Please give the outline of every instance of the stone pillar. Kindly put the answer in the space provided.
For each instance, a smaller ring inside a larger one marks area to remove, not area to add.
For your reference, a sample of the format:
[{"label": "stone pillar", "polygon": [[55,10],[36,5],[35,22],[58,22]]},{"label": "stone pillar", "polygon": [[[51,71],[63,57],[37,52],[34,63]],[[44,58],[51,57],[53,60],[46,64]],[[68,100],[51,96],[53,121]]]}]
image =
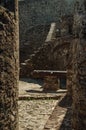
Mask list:
[{"label": "stone pillar", "polygon": [[73,87],[73,121],[72,119],[73,125],[73,129],[76,130],[85,130],[86,128],[86,40],[84,39],[76,39],[74,40],[73,49],[73,70],[74,74],[73,79],[74,84]]},{"label": "stone pillar", "polygon": [[[56,79],[58,80],[58,89],[62,88],[61,87],[61,85],[60,78]],[[57,78],[57,77],[56,76],[56,78]]]},{"label": "stone pillar", "polygon": [[47,91],[55,91],[59,89],[58,80],[57,76],[47,76],[44,78],[44,82],[43,89],[45,91],[49,90]]},{"label": "stone pillar", "polygon": [[72,96],[72,74],[71,65],[70,68],[67,68],[67,94],[68,96]]},{"label": "stone pillar", "polygon": [[72,41],[70,45],[70,46],[67,57],[67,86],[66,84],[67,88],[67,95],[70,97],[72,97],[72,92],[73,80],[72,82],[73,75],[72,66],[73,62],[72,51]]},{"label": "stone pillar", "polygon": [[5,0],[2,1],[3,4],[0,4],[3,6],[0,6],[0,130],[18,130],[18,95],[18,87],[19,71],[18,73],[19,67],[19,58],[18,53],[19,49],[18,44],[19,46],[18,33],[18,19],[17,13],[18,11],[17,0],[14,0],[13,3],[12,2],[12,0],[11,1],[12,5],[13,5],[12,7],[10,3],[9,2],[9,7],[7,1],[4,3]]},{"label": "stone pillar", "polygon": [[[80,14],[78,9],[74,16],[74,25],[75,38],[73,42],[72,41],[73,45],[73,50],[72,48],[73,56],[73,119],[72,121],[73,125],[73,129],[76,130],[85,130],[86,128],[86,8],[83,7],[85,7],[84,5],[86,4],[83,4],[82,9],[83,10],[79,9],[82,11]],[[76,31],[78,35],[75,35],[76,33]],[[86,1],[86,0],[83,0],[85,1]]]}]

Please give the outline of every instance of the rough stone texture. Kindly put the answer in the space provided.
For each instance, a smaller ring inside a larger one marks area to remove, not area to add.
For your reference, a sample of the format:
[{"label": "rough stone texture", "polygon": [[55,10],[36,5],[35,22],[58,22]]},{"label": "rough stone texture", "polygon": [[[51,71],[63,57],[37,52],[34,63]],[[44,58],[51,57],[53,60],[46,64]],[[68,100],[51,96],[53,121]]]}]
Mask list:
[{"label": "rough stone texture", "polygon": [[44,100],[40,99],[42,100],[34,100],[26,101],[22,100],[24,101],[19,101],[19,130],[43,130],[44,126],[46,123],[49,117],[52,113],[52,110],[53,112],[55,106],[58,102],[58,100]]},{"label": "rough stone texture", "polygon": [[21,100],[27,99],[25,100],[32,99],[56,99],[56,100],[60,98],[62,94],[62,93],[66,93],[66,90],[62,89],[58,89],[57,91],[51,91],[53,92],[49,91],[43,91],[43,87],[44,81],[39,79],[32,79],[26,78],[22,78],[20,82],[19,83],[19,99],[23,99]]},{"label": "rough stone texture", "polygon": [[19,0],[19,12],[20,26],[20,30],[21,28],[20,32],[22,36],[25,34],[25,31],[26,33],[28,29],[33,26],[40,25],[40,23],[44,24],[58,21],[60,16],[62,15],[69,14],[73,11],[74,6],[74,2],[73,0],[69,2],[69,0],[52,0],[54,1],[50,0],[49,1],[47,0]]},{"label": "rough stone texture", "polygon": [[59,89],[59,85],[58,80],[56,76],[47,76],[44,78],[44,82],[43,89],[45,91],[49,90],[50,91],[55,91]]},{"label": "rough stone texture", "polygon": [[[24,64],[21,64],[20,71],[20,76],[24,76],[23,77],[28,75],[28,77],[33,69],[40,69],[60,70],[66,70],[67,59],[66,56],[69,49],[70,44],[71,40],[72,29],[73,21],[73,17],[72,15],[70,16],[65,16],[61,18],[63,19],[61,25],[55,23],[51,23],[51,25],[48,34],[46,33],[46,40],[41,41],[41,36],[43,40],[45,36],[41,31],[41,26],[37,26],[37,28],[33,29],[32,33],[29,33],[29,34],[25,36],[26,37],[25,39],[28,39],[28,35],[32,38],[31,39],[30,41],[27,40],[26,43],[27,44],[22,45],[21,43],[20,48],[21,46],[20,53],[20,60],[24,62]],[[48,31],[45,29],[48,29],[48,25],[45,26],[44,27],[44,33]],[[60,27],[60,37],[59,35],[57,29],[58,31]],[[40,32],[40,34],[35,32],[37,31],[35,30],[39,30],[36,32]],[[23,68],[26,68],[26,72],[25,74],[25,69]],[[34,38],[36,40],[33,40],[33,36]],[[37,35],[37,38],[34,37]],[[31,54],[32,52],[32,55],[28,55]],[[36,35],[33,34],[37,33],[36,34]],[[30,67],[32,66],[33,68]],[[30,73],[28,73],[29,71]],[[25,60],[26,59],[28,60]],[[45,60],[46,59],[48,60]]]},{"label": "rough stone texture", "polygon": [[15,20],[14,13],[10,12],[4,8],[0,6],[0,130],[18,130],[18,106],[17,102],[18,98],[18,87],[17,89],[18,81],[18,41],[16,33],[18,31],[16,27],[17,27],[17,20]]},{"label": "rough stone texture", "polygon": [[[21,77],[26,77],[30,76],[28,74],[29,71],[30,73],[33,69],[37,70],[36,69],[40,70],[38,69],[43,70],[66,70],[67,59],[66,56],[70,45],[71,37],[69,36],[64,38],[62,39],[63,38],[59,38],[56,40],[48,41],[50,42],[46,43],[38,49],[38,51],[33,54],[30,58],[31,59],[29,59],[24,62],[26,63],[22,65],[21,68]],[[25,68],[27,69],[26,73],[22,73],[25,72]],[[45,60],[46,59],[48,60]]]},{"label": "rough stone texture", "polygon": [[[23,80],[19,82],[19,97],[23,97],[21,101],[21,98],[19,98],[19,127],[20,129],[18,130],[43,130],[44,126],[51,130],[55,128],[55,130],[57,130],[57,126],[60,127],[61,123],[65,122],[64,123],[65,125],[63,126],[65,130],[67,125],[67,129],[68,127],[69,122],[70,114],[68,114],[68,111],[66,116],[66,108],[62,108],[66,106],[63,106],[67,103],[67,99],[66,101],[64,100],[60,102],[64,102],[63,103],[63,105],[61,105],[62,103],[61,103],[58,105],[60,99],[65,96],[66,92],[66,90],[59,90],[51,92],[47,91],[48,92],[44,92],[43,89],[42,84],[43,86],[43,81],[41,80],[36,79],[32,79],[26,78],[28,79],[21,79]],[[70,101],[69,100],[68,107],[69,108]],[[61,107],[59,107],[60,104]],[[50,118],[51,117],[53,118]]]},{"label": "rough stone texture", "polygon": [[[46,39],[50,26],[49,24],[45,25],[40,24],[40,25],[32,27],[33,28],[27,29],[27,30],[23,35],[23,37],[21,33],[20,35],[20,63],[22,63],[26,60],[30,58],[30,55],[34,53],[34,52],[38,50],[38,48],[40,48],[44,43]],[[21,28],[20,29],[21,31]]]},{"label": "rough stone texture", "polygon": [[73,51],[74,55],[73,70],[74,74],[73,79],[74,83],[73,88],[73,126],[74,130],[85,130],[86,128],[86,41],[82,39],[80,42],[80,39],[75,39],[74,42],[74,48],[73,46],[74,53]]},{"label": "rough stone texture", "polygon": [[67,95],[71,97],[72,97],[72,93],[73,81],[73,58],[72,45],[73,44],[72,41],[74,40],[72,40],[68,51],[67,58]]},{"label": "rough stone texture", "polygon": [[47,122],[46,121],[46,125],[45,125],[43,130],[72,130],[71,118],[72,116],[71,106],[72,102],[66,94],[65,97],[64,95],[55,107]]},{"label": "rough stone texture", "polygon": [[[23,63],[26,59],[28,59],[31,53],[32,55],[34,50],[35,52],[43,43],[45,38],[46,32],[46,26],[52,24],[50,23],[55,22],[59,24],[61,22],[61,16],[69,15],[71,14],[71,8],[73,11],[74,5],[74,0],[69,1],[69,0],[51,0],[19,0],[19,25],[20,31],[19,29],[20,39],[20,52],[21,50],[20,57],[20,61],[21,59]],[[58,24],[58,26],[57,28],[61,27]],[[68,22],[70,21],[69,19]],[[23,59],[24,56],[24,61]],[[42,43],[41,41],[42,39]],[[27,54],[28,52],[28,56]],[[64,33],[64,30],[63,31]]]},{"label": "rough stone texture", "polygon": [[[56,130],[60,129],[63,130],[68,129],[66,130],[71,130],[71,117],[70,106],[71,102],[68,97],[64,95],[66,95],[66,90],[59,90],[51,92],[47,91],[48,92],[41,91],[43,90],[42,85],[42,80],[40,80],[34,79],[36,80],[30,79],[21,79],[23,80],[18,83],[20,83],[19,88],[19,93],[20,97],[27,95],[30,98],[23,98],[19,100],[19,126],[20,130],[45,130],[49,129],[52,130],[52,129]],[[56,98],[53,97],[56,96]],[[54,100],[55,99],[57,100]]]},{"label": "rough stone texture", "polygon": [[[78,34],[77,36],[76,33],[75,34],[75,38],[73,42],[74,43],[73,46],[72,51],[73,49],[73,121],[72,119],[73,125],[73,129],[76,130],[85,130],[86,128],[86,12],[83,7],[82,10],[79,7],[75,15],[75,22],[78,20],[79,23],[78,24],[76,22],[75,26],[75,32],[78,32],[77,34]],[[80,9],[81,11],[83,12],[79,13]],[[76,17],[77,16],[79,17]]]}]

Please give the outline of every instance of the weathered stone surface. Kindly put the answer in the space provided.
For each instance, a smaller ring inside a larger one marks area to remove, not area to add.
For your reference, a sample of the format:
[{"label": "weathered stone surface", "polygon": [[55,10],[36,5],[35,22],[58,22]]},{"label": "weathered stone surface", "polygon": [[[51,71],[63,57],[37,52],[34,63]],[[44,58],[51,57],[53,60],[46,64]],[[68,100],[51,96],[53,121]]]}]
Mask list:
[{"label": "weathered stone surface", "polygon": [[[73,42],[74,43],[73,46],[72,50],[73,54],[73,121],[72,119],[73,125],[73,129],[76,130],[85,130],[86,128],[86,11],[84,5],[84,3],[81,7],[80,4],[79,5],[76,11],[75,16],[74,22],[75,26],[75,31],[76,32],[77,32],[78,36],[76,36],[76,34],[75,32],[75,36],[75,38]],[[75,22],[78,20],[78,23]],[[79,17],[76,17],[77,16]]]},{"label": "weathered stone surface", "polygon": [[[23,31],[22,33],[21,29],[20,27],[20,62],[22,63],[26,60],[30,58],[30,56],[38,50],[44,43],[46,39],[50,26],[49,24],[45,25],[41,25],[43,24],[41,22],[40,25],[35,26],[30,28],[31,29],[26,28],[29,30],[26,30],[26,32]],[[23,33],[24,32],[24,35]],[[22,35],[23,34],[23,37]]]},{"label": "weathered stone surface", "polygon": [[85,130],[86,128],[86,50],[85,45],[86,47],[86,41],[82,39],[82,40],[79,39],[77,40],[78,39],[74,40],[74,44],[73,49],[74,49],[73,54],[74,54],[73,58],[74,56],[73,70],[74,74],[73,79],[74,83],[73,88],[73,126],[74,130]]},{"label": "weathered stone surface", "polygon": [[[54,21],[57,21],[58,23],[59,18],[61,15],[70,14],[70,12],[72,12],[74,7],[74,3],[72,0],[72,2],[68,0],[67,1],[65,0],[52,0],[54,1],[50,0],[49,1],[45,0],[35,0],[37,1],[33,0],[19,0],[19,13],[20,21],[20,25],[21,31],[20,29],[21,36],[24,36],[28,29],[33,26],[40,25],[40,23],[45,24],[49,23],[49,24]],[[70,10],[68,6],[68,4],[70,6]]]},{"label": "weathered stone surface", "polygon": [[9,11],[4,8],[0,6],[0,130],[18,130],[18,106],[17,102],[18,98],[18,87],[17,89],[18,81],[18,40],[17,33],[15,32],[19,31],[17,29],[17,21],[14,16],[14,13],[9,12]]},{"label": "weathered stone surface", "polygon": [[[40,47],[38,51],[31,56],[30,59],[26,60],[25,63],[26,66],[21,66],[21,76],[23,77],[27,77],[28,73],[28,69],[30,73],[31,69],[33,70],[33,69],[37,70],[41,69],[39,70],[66,70],[66,66],[67,62],[68,59],[66,57],[68,50],[70,46],[70,43],[71,39],[69,35],[68,37],[64,37],[63,39],[60,38],[56,40],[51,40],[50,42],[46,43],[42,46]],[[25,72],[25,68],[27,69],[26,73],[22,73],[24,69]],[[32,64],[32,69],[31,67]],[[48,60],[45,60],[46,59]]]},{"label": "weathered stone surface", "polygon": [[[43,86],[42,88],[43,82],[43,81],[35,79],[35,80],[26,78],[28,79],[21,79],[23,80],[19,82],[19,96],[22,97],[22,96],[25,97],[25,95],[30,98],[22,98],[22,101],[19,97],[19,127],[20,129],[18,130],[25,130],[29,129],[36,130],[43,130],[43,129],[45,125],[51,129],[55,127],[56,129],[54,130],[57,130],[57,127],[55,126],[59,126],[60,127],[61,122],[59,121],[63,121],[63,119],[66,113],[67,112],[63,110],[66,109],[62,107],[61,106],[59,110],[58,102],[61,98],[65,96],[66,92],[65,90],[59,90],[51,92],[43,92]],[[53,112],[55,107],[57,108],[53,115],[53,119],[51,121],[50,116],[52,116],[52,112]],[[49,121],[51,124],[49,125],[45,124]],[[67,103],[66,101],[64,104]],[[53,97],[57,96],[56,97],[56,98]],[[65,125],[65,127],[64,130],[66,127]],[[53,120],[53,124],[52,122]]]},{"label": "weathered stone surface", "polygon": [[67,58],[67,95],[71,97],[72,97],[72,93],[73,81],[73,58],[72,45],[72,40],[68,51]]},{"label": "weathered stone surface", "polygon": [[52,114],[52,110],[53,111],[55,106],[58,102],[58,100],[34,100],[26,101],[22,100],[24,101],[19,101],[19,127],[20,129],[18,130],[43,130],[44,126],[46,123],[46,122],[51,114]]},{"label": "weathered stone surface", "polygon": [[59,89],[59,85],[58,80],[56,76],[47,76],[44,78],[44,82],[43,89],[45,91],[49,91],[47,90],[51,91],[55,91]]}]

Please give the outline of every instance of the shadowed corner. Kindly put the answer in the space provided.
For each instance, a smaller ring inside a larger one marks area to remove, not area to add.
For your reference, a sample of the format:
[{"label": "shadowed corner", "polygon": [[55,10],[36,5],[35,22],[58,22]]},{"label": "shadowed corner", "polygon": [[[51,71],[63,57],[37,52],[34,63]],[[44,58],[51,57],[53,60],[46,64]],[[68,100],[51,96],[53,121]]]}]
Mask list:
[{"label": "shadowed corner", "polygon": [[46,90],[48,91],[42,90],[43,91],[35,90],[26,90],[26,92],[30,93],[28,92],[35,93],[55,93],[53,94],[58,93],[56,94],[62,93],[66,93],[66,92],[62,90],[60,91],[52,91]]},{"label": "shadowed corner", "polygon": [[71,107],[72,103],[72,99],[66,95],[65,95],[60,99],[59,103],[57,103],[53,111],[45,125],[43,130],[50,130],[51,128],[57,130],[72,130],[71,119],[72,114]]},{"label": "shadowed corner", "polygon": [[72,130],[72,126],[71,122],[72,116],[72,107],[71,109],[72,103],[72,98],[66,95],[59,103],[58,105],[61,107],[67,108],[67,111],[63,120],[59,129],[60,130]]},{"label": "shadowed corner", "polygon": [[41,79],[37,79],[25,78],[20,78],[20,81],[23,81],[27,83],[31,83],[38,84],[42,86],[43,84],[43,80]]},{"label": "shadowed corner", "polygon": [[0,1],[0,5],[1,5],[9,10],[9,11],[14,12],[15,10],[15,0],[14,1],[10,0],[2,0]]}]

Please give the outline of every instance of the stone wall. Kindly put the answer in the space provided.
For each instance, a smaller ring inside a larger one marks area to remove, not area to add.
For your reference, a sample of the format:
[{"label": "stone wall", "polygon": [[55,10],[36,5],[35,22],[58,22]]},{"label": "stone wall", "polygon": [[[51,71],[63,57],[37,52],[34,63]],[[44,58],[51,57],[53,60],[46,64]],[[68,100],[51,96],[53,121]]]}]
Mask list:
[{"label": "stone wall", "polygon": [[[57,40],[59,41],[57,41],[53,40],[48,43],[46,43],[33,55],[32,55],[31,59],[27,59],[25,62],[25,64],[22,64],[21,67],[21,76],[26,77],[30,75],[31,71],[35,70],[33,69],[48,70],[66,70],[67,60],[66,55],[67,55],[70,44],[70,41],[68,41],[68,42],[65,46],[65,42],[64,40],[62,41]],[[25,70],[24,68],[26,68],[26,72]]]},{"label": "stone wall", "polygon": [[68,5],[66,0],[58,1],[60,0],[52,0],[54,1],[50,0],[49,1],[47,0],[22,0],[20,1],[19,2],[19,7],[20,21],[20,25],[21,23],[25,26],[24,24],[30,28],[31,26],[38,25],[41,23],[44,24],[54,22],[58,20],[58,15],[59,17],[61,12],[63,16],[64,14],[69,12],[67,11]]},{"label": "stone wall", "polygon": [[73,91],[72,92],[73,82],[73,52],[72,48],[73,44],[73,38],[70,43],[69,49],[67,55],[67,67],[66,65],[67,69],[67,95],[70,97],[72,97]]},{"label": "stone wall", "polygon": [[[38,25],[40,25],[40,23],[43,24],[49,23],[50,24],[52,22],[56,22],[60,20],[59,18],[60,18],[65,15],[69,15],[73,13],[74,11],[74,5],[76,1],[74,0],[52,0],[54,1],[50,0],[19,0],[19,11],[20,27],[20,33],[23,37],[22,32],[23,34],[27,31],[26,30],[33,26]],[[83,0],[81,1],[82,0],[77,0],[80,1],[82,3]]]},{"label": "stone wall", "polygon": [[[67,16],[62,17],[62,23],[60,24],[55,23],[51,23],[51,27],[50,25],[41,25],[35,26],[29,30],[25,36],[26,41],[20,45],[20,63],[25,63],[21,65],[21,70],[23,70],[26,63],[27,65],[28,63],[28,67],[25,68],[29,69],[25,72],[30,72],[28,71],[32,65],[34,69],[41,69],[62,70],[66,70],[67,59],[66,57],[71,40],[73,21],[73,16],[71,15]],[[59,46],[61,47],[58,47]],[[45,60],[46,59],[48,60]],[[24,72],[23,73],[24,75]]]},{"label": "stone wall", "polygon": [[[39,51],[40,49],[43,45],[45,42],[46,37],[48,33],[50,25],[52,21],[56,21],[58,23],[57,30],[60,26],[59,23],[61,19],[60,20],[58,20],[58,16],[59,17],[61,18],[61,17],[59,12],[60,10],[65,18],[63,18],[62,17],[63,21],[67,21],[65,22],[63,22],[62,28],[64,28],[64,24],[66,24],[67,25],[66,28],[67,31],[66,32],[64,31],[65,29],[62,30],[62,35],[67,34],[68,34],[68,26],[70,20],[66,17],[64,15],[68,12],[66,8],[68,4],[67,1],[64,1],[64,6],[61,6],[63,2],[63,1],[56,0],[52,1],[44,0],[38,1],[40,0],[33,1],[35,0],[20,0],[19,3],[19,17],[20,25],[19,23],[20,29],[20,63],[24,63],[25,60],[30,59],[31,59],[31,54],[33,55],[37,52],[39,56]],[[53,61],[49,60],[51,61],[49,62],[52,67],[50,67],[48,68],[53,68],[53,65],[55,69],[56,67],[55,62],[54,64]],[[49,57],[56,59],[56,53],[55,51],[53,58],[52,56]],[[45,58],[47,58],[51,52],[50,51]],[[71,9],[73,8],[73,4],[71,4]],[[45,64],[45,62],[42,57],[43,62],[41,62]],[[60,7],[63,9],[61,11]],[[35,63],[38,63],[39,65],[39,61]],[[43,52],[41,52],[40,51],[41,55],[42,53]],[[59,61],[60,62],[61,62],[60,58]],[[43,54],[44,55],[46,55],[47,54]],[[70,1],[69,4],[70,6]],[[59,53],[58,51],[58,53],[57,56]],[[66,7],[65,5],[66,3]],[[68,14],[70,14],[69,12]],[[55,36],[55,33],[54,34]],[[42,56],[43,57],[42,55],[40,57]],[[41,58],[40,59],[41,61]]]},{"label": "stone wall", "polygon": [[33,53],[38,50],[44,43],[46,39],[50,26],[49,24],[45,25],[41,25],[40,23],[40,25],[32,27],[31,29],[27,30],[27,31],[24,36],[22,41],[22,38],[20,41],[20,63],[22,63],[26,60],[29,59],[31,54],[35,54]]},{"label": "stone wall", "polygon": [[[18,64],[19,60],[18,55],[18,48],[19,50],[18,43],[18,32],[17,23],[18,23],[16,15],[18,13],[11,12],[3,7],[0,6],[0,129],[3,130],[18,130],[18,102],[17,104],[18,98],[18,87],[17,89],[18,83]],[[16,6],[16,10],[17,12],[17,7],[19,6]]]},{"label": "stone wall", "polygon": [[54,1],[50,0],[19,0],[19,17],[20,25],[19,23],[20,29],[20,41],[24,43],[25,36],[29,34],[27,33],[31,27],[41,25],[51,24],[52,22],[56,22],[61,21],[61,17],[65,15],[65,14],[68,15],[72,13],[73,12],[74,4],[74,0],[52,0]]},{"label": "stone wall", "polygon": [[74,56],[73,54],[73,62],[74,60],[73,65],[73,88],[72,86],[73,90],[73,118],[72,123],[73,121],[73,126],[74,130],[85,130],[86,128],[86,46],[85,48],[86,44],[86,40],[75,39],[74,41],[73,52]]},{"label": "stone wall", "polygon": [[[72,67],[73,75],[73,87],[72,85],[73,93],[73,119],[72,121],[73,125],[73,129],[76,130],[85,130],[86,128],[86,7],[84,7],[84,3],[83,2],[83,6],[79,6],[77,10],[76,10],[74,22],[75,26],[74,25],[75,33],[75,37],[73,41],[73,46],[72,50],[73,54],[73,69]],[[77,36],[76,34],[77,32]],[[79,22],[76,22],[77,21]]]},{"label": "stone wall", "polygon": [[[59,37],[55,39],[55,37],[52,38],[51,41],[46,42],[45,40],[45,44],[41,47],[40,47],[38,51],[33,55],[32,56],[30,60],[31,63],[32,61],[33,67],[34,69],[38,69],[43,70],[41,69],[48,70],[66,70],[67,60],[68,60],[67,58],[68,50],[69,50],[72,37],[70,36],[67,36],[63,37]],[[45,60],[46,59],[48,60]],[[27,61],[28,63],[28,60]]]},{"label": "stone wall", "polygon": [[[21,72],[20,70],[21,74],[20,73],[21,77],[23,73],[23,76],[29,75],[33,69],[48,70],[66,70],[67,61],[68,59],[66,58],[68,51],[69,50],[72,37],[71,36],[68,32],[67,22],[68,23],[67,21],[63,23],[65,24],[64,25],[62,29],[61,28],[61,32],[60,36],[57,36],[56,31],[58,28],[56,27],[58,27],[56,23],[51,23],[50,29],[47,36],[46,35],[46,39],[43,44],[39,44],[39,48],[37,48],[37,50],[31,55],[27,57],[28,56],[24,57],[28,59],[24,60],[23,59],[23,64],[21,64]],[[26,48],[28,49],[28,52],[25,50],[23,49],[26,47],[23,47],[22,49],[25,53],[25,51],[27,52],[27,56],[30,48]],[[67,34],[64,35],[63,30],[64,29],[65,29],[67,33]],[[24,56],[23,52],[22,54],[22,58]],[[26,72],[25,70],[24,68],[26,68]],[[67,20],[67,18],[65,19]],[[64,21],[66,20],[62,20]],[[38,41],[37,43],[39,43]],[[34,47],[34,44],[33,45]],[[46,59],[48,60],[45,60]]]}]

